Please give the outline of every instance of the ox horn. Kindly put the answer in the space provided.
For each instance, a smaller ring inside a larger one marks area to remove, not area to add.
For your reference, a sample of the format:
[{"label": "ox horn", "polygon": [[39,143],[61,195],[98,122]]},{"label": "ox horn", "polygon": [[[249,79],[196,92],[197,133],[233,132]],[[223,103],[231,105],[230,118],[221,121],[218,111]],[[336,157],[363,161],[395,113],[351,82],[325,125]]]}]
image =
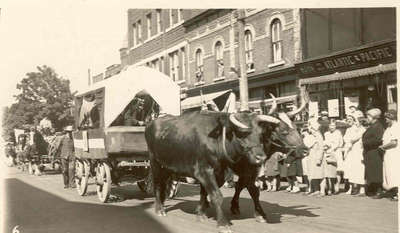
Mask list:
[{"label": "ox horn", "polygon": [[257,118],[259,121],[263,121],[268,122],[275,124],[279,124],[280,122],[280,120],[274,117],[266,115],[258,115]]},{"label": "ox horn", "polygon": [[233,124],[240,128],[244,129],[248,129],[250,128],[236,119],[235,114],[230,114],[229,119]]},{"label": "ox horn", "polygon": [[273,103],[271,108],[269,112],[268,111],[268,115],[270,115],[276,111],[277,107],[277,102],[275,96],[273,94],[269,93],[273,100]]},{"label": "ox horn", "polygon": [[301,93],[301,105],[298,109],[287,113],[288,116],[291,117],[292,117],[304,110],[304,107],[305,109],[307,102],[308,104],[309,99],[307,95],[306,93],[305,95],[305,90],[302,90]]}]

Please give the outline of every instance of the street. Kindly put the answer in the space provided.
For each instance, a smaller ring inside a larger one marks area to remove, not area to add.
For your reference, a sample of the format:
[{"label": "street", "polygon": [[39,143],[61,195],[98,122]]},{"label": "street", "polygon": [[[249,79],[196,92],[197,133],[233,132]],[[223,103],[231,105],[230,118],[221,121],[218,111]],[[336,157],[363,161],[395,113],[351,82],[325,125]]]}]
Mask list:
[{"label": "street", "polygon": [[[153,203],[153,198],[142,193],[135,184],[125,182],[119,187],[113,187],[111,200],[106,205],[98,202],[94,184],[89,185],[88,195],[82,197],[77,194],[76,190],[63,188],[61,175],[49,172],[42,176],[33,176],[23,173],[15,168],[8,168],[4,166],[5,172],[6,206],[4,232],[11,232],[14,227],[21,233],[32,232],[42,233],[49,232],[62,232],[66,233],[91,232],[171,232],[192,233],[217,232],[214,209],[210,208],[208,212],[209,218],[207,222],[200,222],[196,220],[195,210],[199,197],[199,188],[195,185],[182,184],[177,198],[166,201],[167,211],[167,217],[159,217],[154,214]],[[343,194],[324,198],[308,197],[301,194],[291,194],[283,191],[272,193],[263,191],[260,197],[261,203],[268,216],[270,223],[257,223],[253,217],[253,203],[247,191],[242,192],[240,201],[241,215],[238,219],[229,214],[230,200],[233,195],[233,189],[222,188],[224,199],[223,209],[232,222],[232,228],[234,232],[305,233],[342,233],[397,232],[398,219],[397,204],[386,199],[382,200],[375,200],[365,197],[353,197]]]}]

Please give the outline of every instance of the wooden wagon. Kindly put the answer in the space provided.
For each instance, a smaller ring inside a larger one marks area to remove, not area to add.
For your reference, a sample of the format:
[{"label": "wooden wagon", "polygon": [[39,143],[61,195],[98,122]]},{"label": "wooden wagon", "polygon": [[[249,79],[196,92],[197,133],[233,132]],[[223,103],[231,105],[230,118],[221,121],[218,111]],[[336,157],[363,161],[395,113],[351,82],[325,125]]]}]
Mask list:
[{"label": "wooden wagon", "polygon": [[133,112],[138,110],[132,109],[139,98],[142,102],[140,114],[136,114],[140,119],[132,119],[145,124],[155,118],[165,114],[180,115],[180,87],[169,77],[153,69],[145,67],[132,67],[111,78],[94,84],[87,89],[77,94],[75,100],[75,129],[73,133],[76,161],[76,182],[78,194],[82,195],[86,194],[89,176],[94,177],[98,196],[101,202],[106,202],[110,194],[112,181],[127,167],[134,168],[129,170],[132,176],[145,181],[140,187],[143,191],[151,192],[150,176],[147,146],[144,135],[145,125],[132,125],[132,120],[127,124],[126,120]]}]

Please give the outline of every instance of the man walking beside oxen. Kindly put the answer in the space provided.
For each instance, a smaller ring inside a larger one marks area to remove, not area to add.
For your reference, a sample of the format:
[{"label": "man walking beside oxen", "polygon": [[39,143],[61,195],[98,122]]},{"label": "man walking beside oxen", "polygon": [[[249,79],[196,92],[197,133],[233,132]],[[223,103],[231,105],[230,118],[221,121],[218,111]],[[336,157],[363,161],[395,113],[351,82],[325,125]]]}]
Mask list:
[{"label": "man walking beside oxen", "polygon": [[59,147],[59,151],[62,165],[62,171],[64,186],[64,188],[74,188],[76,187],[74,182],[75,170],[75,163],[74,146],[73,142],[72,133],[73,129],[72,126],[68,126],[64,128],[65,134],[61,140]]}]

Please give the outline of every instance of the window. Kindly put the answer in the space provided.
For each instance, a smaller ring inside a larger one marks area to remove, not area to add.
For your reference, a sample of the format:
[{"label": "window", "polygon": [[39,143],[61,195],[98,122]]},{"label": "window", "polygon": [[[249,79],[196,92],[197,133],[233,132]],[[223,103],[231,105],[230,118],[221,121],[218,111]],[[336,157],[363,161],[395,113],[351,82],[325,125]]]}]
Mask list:
[{"label": "window", "polygon": [[182,64],[182,78],[180,79],[185,80],[186,78],[186,66],[185,61],[186,63],[186,57],[185,48],[183,48],[185,47],[181,48],[181,54],[182,60],[181,58]]},{"label": "window", "polygon": [[216,63],[217,71],[216,69],[217,78],[220,78],[224,76],[224,71],[223,54],[223,46],[221,41],[218,41],[215,45],[215,53]]},{"label": "window", "polygon": [[160,69],[159,63],[159,59],[156,59],[152,61],[152,68],[158,70]]},{"label": "window", "polygon": [[281,23],[279,19],[276,19],[272,22],[271,27],[271,35],[272,43],[273,61],[274,63],[278,62],[282,60],[282,49],[281,30],[282,30]]},{"label": "window", "polygon": [[164,58],[163,55],[160,59],[160,72],[164,72]]},{"label": "window", "polygon": [[173,16],[172,9],[169,9],[169,26],[172,27],[173,25]]},{"label": "window", "polygon": [[245,59],[247,71],[248,72],[254,71],[253,52],[253,36],[250,30],[246,30],[245,33]]},{"label": "window", "polygon": [[204,68],[203,65],[203,57],[201,49],[197,49],[195,54],[196,70],[196,80],[198,83],[203,82],[204,82],[203,79]]},{"label": "window", "polygon": [[174,51],[176,52],[170,53],[170,76],[174,81],[178,81],[179,79],[179,58],[178,51]]},{"label": "window", "polygon": [[183,20],[182,15],[182,9],[178,9],[178,23],[182,21]]},{"label": "window", "polygon": [[137,42],[137,29],[136,24],[133,24],[132,37],[132,42],[133,46],[136,46]]},{"label": "window", "polygon": [[157,21],[157,33],[161,33],[162,28],[161,27],[161,10],[157,10],[157,15],[156,13]]},{"label": "window", "polygon": [[137,32],[138,36],[138,43],[139,45],[142,41],[142,32],[141,21],[140,19],[137,23],[137,28],[138,34]]},{"label": "window", "polygon": [[151,13],[146,16],[147,24],[147,38],[150,38],[151,36]]}]

